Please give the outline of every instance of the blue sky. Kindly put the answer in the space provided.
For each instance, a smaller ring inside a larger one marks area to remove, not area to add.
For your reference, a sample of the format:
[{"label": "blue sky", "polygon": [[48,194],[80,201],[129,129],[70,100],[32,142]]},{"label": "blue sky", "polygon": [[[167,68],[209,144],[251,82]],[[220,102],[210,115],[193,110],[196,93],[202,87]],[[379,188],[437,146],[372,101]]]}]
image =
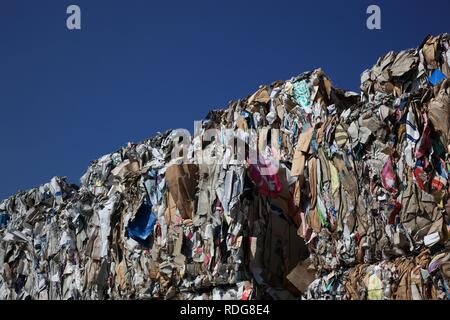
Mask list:
[{"label": "blue sky", "polygon": [[[256,90],[258,85],[287,78],[321,66],[337,87],[358,90],[360,72],[375,63],[378,57],[387,51],[416,47],[427,34],[449,32],[448,14],[450,7],[449,0],[415,3],[408,1],[289,1],[195,0],[187,1],[39,0],[34,1],[2,0],[0,4],[0,106],[1,110],[0,141],[2,152],[0,159],[0,198],[6,197],[21,189],[27,189],[48,181],[55,175],[65,176],[77,183],[91,161],[124,145],[129,141],[139,141],[165,129],[182,127],[192,130],[194,120],[201,120],[210,109],[226,106],[228,101],[246,96]],[[71,4],[79,4],[82,14],[82,31],[69,31],[66,27],[66,8]],[[381,6],[382,29],[374,31],[366,29],[366,9],[371,3]]]}]

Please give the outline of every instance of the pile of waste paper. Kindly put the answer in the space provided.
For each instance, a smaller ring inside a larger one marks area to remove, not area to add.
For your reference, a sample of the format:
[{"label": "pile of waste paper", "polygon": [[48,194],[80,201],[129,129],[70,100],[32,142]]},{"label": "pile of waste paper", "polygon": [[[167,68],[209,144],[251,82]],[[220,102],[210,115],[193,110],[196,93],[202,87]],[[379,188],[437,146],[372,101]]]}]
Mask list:
[{"label": "pile of waste paper", "polygon": [[361,94],[338,89],[320,69],[290,79],[263,86],[247,98],[230,102],[226,109],[210,111],[204,120],[198,123],[192,136],[185,130],[170,130],[137,144],[132,143],[91,163],[78,186],[59,176],[38,188],[19,192],[0,203],[0,299],[181,299],[185,300],[322,299],[418,300],[425,299],[450,299],[450,192],[450,34],[435,36],[428,36],[418,48],[395,53],[390,51],[361,76]]}]

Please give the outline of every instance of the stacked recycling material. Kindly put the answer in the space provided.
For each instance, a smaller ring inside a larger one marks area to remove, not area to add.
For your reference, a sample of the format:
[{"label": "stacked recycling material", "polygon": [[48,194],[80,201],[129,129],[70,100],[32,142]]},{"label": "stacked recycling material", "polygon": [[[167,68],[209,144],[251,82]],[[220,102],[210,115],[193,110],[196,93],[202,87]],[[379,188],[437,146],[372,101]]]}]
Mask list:
[{"label": "stacked recycling material", "polygon": [[450,158],[450,35],[428,36],[418,49],[387,54],[361,76],[361,95],[335,88],[321,69],[261,87],[252,96],[230,103],[227,109],[210,111],[193,136],[182,143],[183,130],[171,130],[138,144],[132,143],[91,163],[79,186],[68,183],[65,178],[56,177],[43,186],[16,194],[0,203],[0,299],[396,299],[450,299],[450,256],[449,249],[450,207],[449,186]]}]

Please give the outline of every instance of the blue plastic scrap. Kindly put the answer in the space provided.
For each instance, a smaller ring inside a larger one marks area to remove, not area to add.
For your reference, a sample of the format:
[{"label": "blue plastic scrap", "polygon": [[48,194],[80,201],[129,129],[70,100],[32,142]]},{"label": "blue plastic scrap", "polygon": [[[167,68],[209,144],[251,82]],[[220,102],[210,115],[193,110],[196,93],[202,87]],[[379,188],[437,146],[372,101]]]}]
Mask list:
[{"label": "blue plastic scrap", "polygon": [[445,75],[438,69],[436,69],[429,78],[429,81],[435,86],[441,82],[442,80],[447,79]]},{"label": "blue plastic scrap", "polygon": [[10,218],[9,214],[5,213],[1,213],[0,216],[0,227],[2,227],[6,226],[8,222],[10,219]]},{"label": "blue plastic scrap", "polygon": [[149,243],[148,239],[152,235],[155,224],[157,219],[155,214],[151,211],[152,207],[144,202],[138,210],[134,219],[128,226],[128,233],[129,237],[130,237],[143,245],[148,247]]}]

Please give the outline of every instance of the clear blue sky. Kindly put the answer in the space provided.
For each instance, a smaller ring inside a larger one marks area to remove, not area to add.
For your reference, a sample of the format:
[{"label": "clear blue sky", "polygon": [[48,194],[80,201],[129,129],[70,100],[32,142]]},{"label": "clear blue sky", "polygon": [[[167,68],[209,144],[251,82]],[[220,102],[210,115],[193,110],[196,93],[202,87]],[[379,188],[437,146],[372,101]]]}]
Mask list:
[{"label": "clear blue sky", "polygon": [[[450,1],[319,1],[279,0],[275,1],[211,0],[170,1],[56,0],[0,0],[0,146],[0,198],[6,197],[21,189],[27,189],[49,181],[53,175],[68,176],[71,181],[78,183],[90,161],[115,150],[129,141],[139,141],[165,129],[180,127],[192,129],[194,120],[201,120],[211,108],[226,107],[227,101],[249,95],[261,84],[287,78],[321,66],[338,87],[358,90],[360,73],[375,62],[379,56],[389,50],[416,47],[428,33],[437,34],[449,31]],[[82,31],[69,31],[66,27],[66,7],[71,4],[80,5],[82,13]],[[366,7],[377,3],[382,9],[382,31],[371,31],[366,28]]]}]

